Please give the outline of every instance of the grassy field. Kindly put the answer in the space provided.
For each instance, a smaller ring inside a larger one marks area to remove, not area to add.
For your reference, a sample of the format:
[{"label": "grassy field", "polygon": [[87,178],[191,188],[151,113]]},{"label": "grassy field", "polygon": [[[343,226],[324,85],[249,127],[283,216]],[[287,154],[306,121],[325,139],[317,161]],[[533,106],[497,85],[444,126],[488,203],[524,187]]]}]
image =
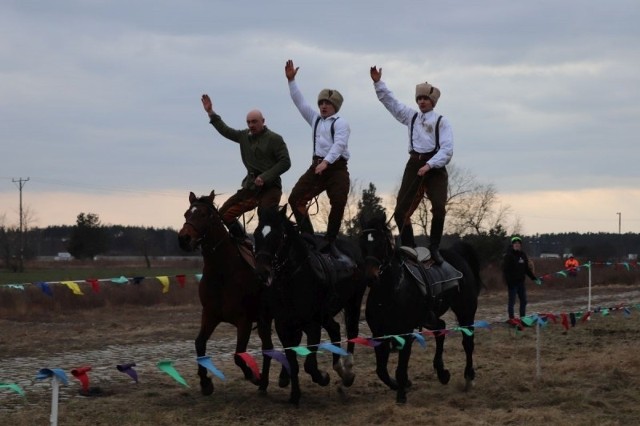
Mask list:
[{"label": "grassy field", "polygon": [[[324,388],[316,386],[304,373],[300,376],[303,394],[299,409],[286,404],[289,390],[277,388],[274,371],[267,396],[245,381],[232,360],[234,328],[222,324],[211,339],[208,352],[227,380],[215,379],[216,391],[211,397],[200,396],[194,360],[193,341],[200,327],[195,274],[200,273],[198,264],[144,268],[128,265],[68,265],[63,268],[33,268],[16,280],[16,274],[3,274],[3,283],[142,276],[149,277],[138,285],[104,284],[98,294],[87,284],[81,284],[85,294],[80,297],[56,283],[53,298],[31,285],[22,290],[0,287],[0,382],[22,384],[26,397],[0,389],[0,425],[49,424],[50,390],[46,382],[33,383],[36,370],[44,366],[59,367],[68,371],[89,362],[94,368],[91,385],[102,389],[102,397],[80,397],[80,383],[70,375],[70,384],[61,388],[60,424],[123,425],[216,425],[239,424],[261,425],[390,424],[473,425],[634,425],[640,415],[640,323],[638,272],[612,266],[592,269],[594,306],[630,306],[630,316],[617,309],[606,315],[600,313],[568,330],[551,322],[537,334],[533,327],[518,333],[504,324],[506,293],[498,270],[489,267],[482,272],[486,286],[480,297],[477,319],[490,320],[493,329],[476,331],[475,363],[477,376],[473,390],[463,393],[464,356],[458,335],[449,336],[444,357],[453,379],[447,386],[440,385],[431,366],[434,344],[430,339],[425,350],[415,343],[410,368],[413,384],[406,406],[395,405],[395,395],[376,378],[373,350],[359,346],[355,358],[357,379],[352,387],[343,392],[335,382]],[[582,271],[576,279],[556,276],[538,287],[530,283],[530,312],[551,312],[585,310],[587,275]],[[142,381],[136,385],[112,367],[122,361],[123,354],[138,361]],[[171,358],[190,387],[183,387],[155,368],[156,360]],[[539,276],[560,270],[562,266],[536,264]],[[164,293],[155,276],[171,276],[170,292]],[[187,275],[184,288],[174,281],[177,274]],[[330,370],[328,357],[320,358],[325,369]],[[370,335],[363,321],[361,336]],[[250,347],[255,352],[259,347],[254,338]],[[448,326],[456,325],[448,313]]]}]

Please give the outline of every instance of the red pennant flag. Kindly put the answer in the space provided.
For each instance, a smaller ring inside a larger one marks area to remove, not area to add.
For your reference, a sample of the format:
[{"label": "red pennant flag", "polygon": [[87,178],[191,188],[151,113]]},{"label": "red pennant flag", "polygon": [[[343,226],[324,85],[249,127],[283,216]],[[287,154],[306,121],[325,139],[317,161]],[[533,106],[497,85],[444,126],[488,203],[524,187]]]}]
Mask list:
[{"label": "red pennant flag", "polygon": [[87,374],[88,371],[91,371],[92,368],[90,366],[86,366],[71,370],[72,375],[75,377],[81,382],[83,391],[88,392],[89,386],[89,378]]},{"label": "red pennant flag", "polygon": [[243,353],[236,353],[235,355],[240,357],[245,363],[252,371],[253,372],[255,377],[259,380],[261,376],[259,371],[258,366],[254,358],[249,354],[245,352]]},{"label": "red pennant flag", "polygon": [[584,322],[586,322],[591,315],[591,311],[587,311],[584,316],[583,316],[581,321]]},{"label": "red pennant flag", "polygon": [[185,284],[185,278],[186,278],[184,274],[179,274],[181,275],[176,275],[176,278],[179,284],[180,288],[184,288]]},{"label": "red pennant flag", "polygon": [[561,313],[561,323],[564,329],[567,330],[569,329],[569,319],[567,314],[565,313]]},{"label": "red pennant flag", "polygon": [[94,278],[88,278],[90,279],[86,279],[85,281],[90,284],[94,293],[99,293],[100,291],[100,285],[98,280]]}]

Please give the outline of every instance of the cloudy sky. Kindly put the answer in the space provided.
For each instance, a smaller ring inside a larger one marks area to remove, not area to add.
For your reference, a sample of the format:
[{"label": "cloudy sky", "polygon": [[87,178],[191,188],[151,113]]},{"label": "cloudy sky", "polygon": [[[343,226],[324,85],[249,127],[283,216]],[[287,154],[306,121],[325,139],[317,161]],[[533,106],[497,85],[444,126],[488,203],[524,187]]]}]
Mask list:
[{"label": "cloudy sky", "polygon": [[618,232],[619,216],[622,232],[640,232],[640,150],[637,139],[640,132],[640,2],[626,1],[416,1],[334,0],[316,1],[128,0],[60,0],[56,1],[4,0],[0,3],[0,217],[7,226],[18,223],[18,178],[29,179],[23,187],[23,202],[37,226],[73,224],[79,212],[97,212],[103,223],[180,228],[189,190],[202,195],[213,189],[227,195],[236,191],[245,172],[236,145],[221,138],[211,127],[199,101],[202,93],[211,95],[216,110],[230,126],[243,129],[247,110],[261,108],[271,129],[281,134],[288,144],[293,165],[283,178],[286,193],[308,166],[311,154],[311,131],[290,100],[283,67],[288,58],[300,67],[297,79],[304,95],[312,104],[321,88],[339,89],[346,98],[340,113],[351,125],[351,177],[364,186],[373,181],[381,195],[396,191],[407,156],[406,128],[396,122],[376,98],[369,75],[370,65],[382,66],[383,78],[399,99],[412,104],[416,83],[428,80],[443,91],[436,110],[449,118],[455,132],[454,164],[496,188],[502,203],[511,207],[525,234],[552,232]]}]

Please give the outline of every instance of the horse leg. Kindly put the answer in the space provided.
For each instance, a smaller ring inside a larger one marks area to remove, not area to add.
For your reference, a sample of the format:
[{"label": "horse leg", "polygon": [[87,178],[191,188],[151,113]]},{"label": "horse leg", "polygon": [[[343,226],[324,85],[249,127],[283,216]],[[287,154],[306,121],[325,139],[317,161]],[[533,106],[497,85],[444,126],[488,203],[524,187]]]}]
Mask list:
[{"label": "horse leg", "polygon": [[[317,351],[314,351],[305,358],[304,369],[311,377],[313,381],[321,386],[327,386],[330,382],[330,376],[326,371],[322,371],[318,368],[317,357]],[[307,335],[307,343],[308,347],[316,347],[320,344],[321,330],[321,326],[319,323],[315,323],[305,328],[305,332]],[[338,327],[338,335],[339,333],[339,325]]]},{"label": "horse leg", "polygon": [[396,380],[397,384],[396,403],[400,404],[404,404],[407,402],[406,391],[409,386],[408,371],[409,360],[411,355],[413,339],[407,339],[403,348],[399,352],[398,364],[396,370]]},{"label": "horse leg", "polygon": [[249,320],[243,320],[237,324],[237,333],[236,350],[234,356],[235,364],[243,371],[245,379],[256,385],[261,385],[261,381],[258,372],[253,370],[240,356],[239,354],[246,352],[252,327],[252,322]]},{"label": "horse leg", "polygon": [[[195,345],[196,353],[198,357],[206,355],[206,346],[208,340],[217,326],[221,322],[218,320],[211,320],[210,321],[203,308],[201,319],[201,327],[195,341]],[[198,364],[198,375],[200,379],[201,394],[206,396],[211,395],[214,391],[214,386],[206,368]]]},{"label": "horse leg", "polygon": [[[443,357],[445,338],[445,334],[442,332],[435,332],[437,333],[435,337],[436,344],[436,348],[433,361],[433,366],[436,371],[439,380],[441,384],[448,384],[450,377],[450,372],[445,368],[444,364]],[[445,322],[439,318],[437,329],[440,330],[444,330],[446,326]]]},{"label": "horse leg", "polygon": [[[297,406],[299,405],[299,401],[301,396],[301,392],[299,382],[299,366],[296,352],[290,349],[285,349],[285,353],[289,366],[289,372],[288,377],[290,381],[291,387],[289,402]],[[276,330],[279,338],[282,344],[285,348],[291,348],[300,344],[302,336],[302,332],[299,330],[295,330],[291,329],[291,326],[287,326],[276,319]],[[281,387],[285,387],[280,382]]]},{"label": "horse leg", "polygon": [[389,345],[389,341],[384,341],[374,348],[376,359],[376,373],[380,380],[385,384],[392,390],[398,390],[398,385],[395,379],[392,379],[388,371],[388,363],[390,351]]},{"label": "horse leg", "polygon": [[[271,318],[260,317],[258,321],[257,327],[260,340],[261,340],[263,352],[269,350],[273,350],[273,344],[271,334]],[[263,362],[259,386],[259,391],[262,393],[266,393],[269,383],[269,374],[271,361],[271,357],[263,354]],[[284,366],[280,372],[285,371]]]},{"label": "horse leg", "polygon": [[[474,340],[474,336],[472,333],[469,337],[464,333],[462,333],[462,344],[465,352],[466,358],[466,363],[464,372],[465,382],[465,391],[468,391],[472,387],[473,381],[475,378],[475,372],[473,364]],[[469,326],[470,329],[473,333],[474,329],[473,326]]]},{"label": "horse leg", "polygon": [[[353,362],[353,358],[351,354],[344,356],[332,353],[333,368],[342,380],[342,385],[348,387],[352,385],[356,375],[352,372]],[[331,317],[325,321],[323,328],[327,331],[331,341],[336,347],[341,348],[341,342],[340,324]]]}]

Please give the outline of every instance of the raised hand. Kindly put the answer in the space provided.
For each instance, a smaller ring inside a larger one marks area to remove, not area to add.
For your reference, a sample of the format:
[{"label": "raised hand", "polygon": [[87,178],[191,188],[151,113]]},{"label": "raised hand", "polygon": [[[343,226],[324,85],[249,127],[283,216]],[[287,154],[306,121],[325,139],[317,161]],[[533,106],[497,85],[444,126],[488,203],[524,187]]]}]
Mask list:
[{"label": "raised hand", "polygon": [[207,94],[203,94],[201,99],[203,106],[205,110],[208,114],[212,114],[213,112],[213,107],[212,102],[210,98]]},{"label": "raised hand", "polygon": [[382,74],[382,68],[378,69],[377,70],[376,66],[374,66],[370,68],[370,75],[371,77],[374,82],[378,82],[381,78]]},{"label": "raised hand", "polygon": [[288,80],[289,81],[293,81],[299,69],[299,67],[295,67],[293,61],[289,59],[286,63],[285,68],[285,74]]}]

